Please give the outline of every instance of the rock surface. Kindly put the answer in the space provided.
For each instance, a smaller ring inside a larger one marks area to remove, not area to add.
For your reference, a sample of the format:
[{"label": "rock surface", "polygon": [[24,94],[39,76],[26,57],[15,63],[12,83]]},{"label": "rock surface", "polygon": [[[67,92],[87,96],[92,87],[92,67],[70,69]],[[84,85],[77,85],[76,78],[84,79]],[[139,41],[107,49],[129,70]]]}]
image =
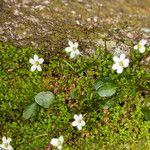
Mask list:
[{"label": "rock surface", "polygon": [[49,53],[53,54],[58,53],[67,46],[68,39],[79,42],[80,48],[84,53],[88,54],[94,52],[96,46],[104,46],[106,40],[107,48],[110,50],[114,49],[118,45],[126,50],[130,49],[130,46],[133,45],[133,41],[138,41],[142,38],[150,39],[150,0],[106,0],[0,0],[0,41],[13,44],[18,47],[26,47],[43,48]]}]

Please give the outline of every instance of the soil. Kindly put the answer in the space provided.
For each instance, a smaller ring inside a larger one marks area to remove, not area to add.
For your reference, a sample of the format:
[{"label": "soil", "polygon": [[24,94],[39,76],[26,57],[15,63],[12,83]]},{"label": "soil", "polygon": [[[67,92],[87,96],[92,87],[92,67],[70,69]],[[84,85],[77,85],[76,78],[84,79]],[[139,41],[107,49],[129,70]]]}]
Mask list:
[{"label": "soil", "polygon": [[89,55],[94,52],[97,46],[107,46],[107,50],[113,50],[114,48],[119,46],[126,50],[130,50],[133,45],[141,39],[144,38],[150,40],[150,0],[92,0],[0,0],[0,42],[10,43],[20,48],[24,47],[43,48],[48,52],[46,53],[54,54],[58,53],[64,49],[68,44],[68,39],[78,42],[80,46],[79,49],[85,54]]}]

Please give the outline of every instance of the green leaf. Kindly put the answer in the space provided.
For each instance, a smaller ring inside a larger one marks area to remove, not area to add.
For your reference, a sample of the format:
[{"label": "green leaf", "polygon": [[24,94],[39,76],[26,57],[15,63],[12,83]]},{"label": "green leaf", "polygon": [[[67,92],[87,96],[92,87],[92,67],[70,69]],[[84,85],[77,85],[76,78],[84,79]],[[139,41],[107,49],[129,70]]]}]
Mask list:
[{"label": "green leaf", "polygon": [[103,84],[103,82],[101,80],[97,80],[94,85],[94,87],[97,91]]},{"label": "green leaf", "polygon": [[52,105],[54,102],[54,98],[55,98],[53,93],[49,91],[45,92],[41,92],[36,95],[35,98],[36,103],[41,106],[45,108],[49,108],[51,104]]},{"label": "green leaf", "polygon": [[26,120],[30,118],[34,118],[36,116],[37,112],[37,104],[35,103],[28,105],[23,112],[23,118]]},{"label": "green leaf", "polygon": [[78,97],[77,91],[75,89],[73,92],[72,90],[69,94],[72,99],[77,99]]},{"label": "green leaf", "polygon": [[132,90],[131,91],[132,96],[136,96],[136,86],[133,86]]},{"label": "green leaf", "polygon": [[105,79],[97,80],[96,83],[95,82],[94,86],[96,90],[99,95],[99,96],[103,97],[107,97],[111,96],[116,93],[116,88],[117,86],[112,82],[113,81],[108,78],[103,78]]},{"label": "green leaf", "polygon": [[142,110],[142,111],[144,115],[145,120],[148,120],[146,121],[150,120],[150,108],[148,107],[144,107]]},{"label": "green leaf", "polygon": [[115,88],[110,84],[106,84],[97,90],[98,94],[102,97],[107,97],[111,96],[116,93],[116,88]]}]

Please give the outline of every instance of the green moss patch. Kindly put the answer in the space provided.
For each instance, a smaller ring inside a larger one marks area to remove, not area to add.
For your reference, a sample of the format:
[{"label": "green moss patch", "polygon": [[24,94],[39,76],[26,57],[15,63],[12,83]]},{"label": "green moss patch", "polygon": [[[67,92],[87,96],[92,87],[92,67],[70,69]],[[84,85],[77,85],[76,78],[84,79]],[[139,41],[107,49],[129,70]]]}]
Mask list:
[{"label": "green moss patch", "polygon": [[[64,53],[49,57],[43,50],[36,51],[30,48],[17,49],[13,46],[0,43],[0,117],[0,136],[12,137],[12,141],[11,144],[15,150],[42,150],[49,146],[49,143],[52,138],[62,135],[64,136],[64,140],[63,149],[68,150],[93,149],[91,150],[104,149],[116,149],[120,150],[125,149],[141,149],[148,150],[150,147],[149,133],[150,127],[150,121],[145,120],[143,110],[144,107],[148,107],[150,100],[150,74],[144,66],[140,65],[140,61],[149,54],[149,47],[143,55],[133,51],[131,53],[129,67],[124,69],[123,74],[116,74],[116,72],[112,70],[113,60],[112,61],[113,55],[98,48],[97,51],[99,53],[94,55],[89,58],[85,58],[84,56],[80,56],[72,60]],[[56,101],[51,108],[40,108],[34,120],[23,120],[23,112],[26,106],[34,102],[37,94],[43,91],[50,91],[54,93]],[[105,78],[109,77],[115,84],[117,86],[115,94],[109,97],[100,97],[94,87],[96,80]],[[31,64],[29,62],[29,58],[33,58],[34,54],[37,54],[45,60],[42,65],[42,72],[35,71],[33,72],[30,71]],[[81,131],[79,131],[72,127],[73,115],[82,113],[86,124]]]}]

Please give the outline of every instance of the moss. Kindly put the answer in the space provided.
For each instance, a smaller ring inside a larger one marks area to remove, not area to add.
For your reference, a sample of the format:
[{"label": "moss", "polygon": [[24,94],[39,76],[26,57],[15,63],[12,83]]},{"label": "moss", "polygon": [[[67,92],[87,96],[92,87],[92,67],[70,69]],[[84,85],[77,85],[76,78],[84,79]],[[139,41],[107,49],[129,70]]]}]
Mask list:
[{"label": "moss", "polygon": [[[131,55],[131,63],[129,67],[125,69],[121,75],[117,75],[111,68],[113,63],[112,59],[112,55],[107,52],[105,53],[99,49],[98,52],[100,55],[101,59],[96,59],[98,55],[94,55],[90,58],[78,57],[78,59],[72,60],[64,53],[57,54],[57,56],[46,57],[46,51],[36,51],[30,48],[18,49],[13,46],[0,43],[0,50],[1,54],[0,59],[1,70],[0,68],[0,80],[1,78],[0,91],[1,94],[0,99],[0,116],[1,114],[0,122],[1,136],[12,137],[12,145],[16,150],[35,149],[43,149],[47,147],[51,139],[60,135],[63,135],[65,139],[64,145],[64,149],[69,150],[91,149],[96,150],[100,148],[103,149],[143,149],[148,150],[150,147],[149,132],[150,122],[145,120],[142,112],[142,108],[149,103],[149,81],[150,77],[145,68],[139,65],[141,58],[146,56],[149,52],[148,50],[143,56],[135,55]],[[48,109],[41,109],[37,116],[37,120],[33,122],[23,120],[22,115],[25,106],[33,102],[35,96],[38,92],[51,90],[56,96],[57,103],[52,107]],[[115,95],[109,98],[103,98],[99,97],[93,87],[96,80],[104,77],[109,77],[115,81],[119,86]],[[42,67],[44,69],[41,73],[36,71],[32,73],[30,70],[29,58],[32,58],[35,53],[46,59]],[[82,131],[78,131],[71,126],[74,114],[78,114],[80,113],[84,114],[84,120],[86,121],[86,125]],[[77,95],[73,98],[69,93],[75,91]],[[107,111],[102,108],[107,105],[110,107]],[[71,64],[69,65],[65,62],[66,61]],[[143,90],[145,94],[143,95]]]}]

